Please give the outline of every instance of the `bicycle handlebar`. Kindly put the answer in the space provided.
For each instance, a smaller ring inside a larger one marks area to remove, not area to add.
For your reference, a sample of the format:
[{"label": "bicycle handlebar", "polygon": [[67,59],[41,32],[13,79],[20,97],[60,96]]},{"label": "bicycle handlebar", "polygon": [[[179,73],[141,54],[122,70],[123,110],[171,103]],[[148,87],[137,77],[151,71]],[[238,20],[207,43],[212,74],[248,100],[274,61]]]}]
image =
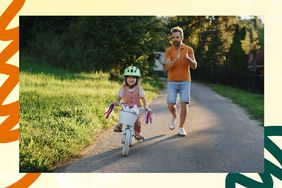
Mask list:
[{"label": "bicycle handlebar", "polygon": [[[146,118],[145,122],[146,122],[147,125],[149,122],[152,123],[152,110],[150,108],[140,107],[137,109],[140,110],[147,111]],[[108,108],[104,113],[105,117],[108,118],[110,116],[114,109],[115,105],[115,103],[111,103]],[[122,109],[126,111],[128,110],[125,110],[125,106],[124,102],[122,102],[118,104],[120,105],[118,106],[122,106]]]}]

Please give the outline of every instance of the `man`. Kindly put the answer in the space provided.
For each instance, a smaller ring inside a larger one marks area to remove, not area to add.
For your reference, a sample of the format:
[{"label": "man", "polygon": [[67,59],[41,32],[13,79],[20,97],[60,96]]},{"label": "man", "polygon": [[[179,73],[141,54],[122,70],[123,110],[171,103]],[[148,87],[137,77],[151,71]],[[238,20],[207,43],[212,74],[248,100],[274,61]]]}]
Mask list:
[{"label": "man", "polygon": [[168,108],[172,116],[169,123],[169,129],[173,130],[175,127],[177,115],[176,104],[177,95],[179,94],[180,98],[181,106],[180,118],[179,131],[179,136],[186,136],[185,128],[183,128],[186,118],[188,105],[190,101],[190,93],[191,81],[190,68],[195,69],[197,68],[197,63],[195,59],[193,49],[182,42],[184,38],[183,29],[178,26],[171,29],[171,33],[173,44],[172,46],[166,49],[165,56],[165,68],[168,72],[168,82],[167,87],[168,93],[167,98]]}]

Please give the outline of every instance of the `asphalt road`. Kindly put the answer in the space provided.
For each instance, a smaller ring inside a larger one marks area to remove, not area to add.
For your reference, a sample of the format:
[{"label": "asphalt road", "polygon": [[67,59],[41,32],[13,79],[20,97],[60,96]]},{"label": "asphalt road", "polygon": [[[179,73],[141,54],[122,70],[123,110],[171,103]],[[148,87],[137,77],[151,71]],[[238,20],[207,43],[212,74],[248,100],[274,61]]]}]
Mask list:
[{"label": "asphalt road", "polygon": [[188,111],[188,117],[185,124],[187,136],[183,137],[178,136],[178,127],[172,131],[168,129],[168,122],[170,118],[166,103],[166,90],[164,90],[149,104],[153,111],[153,124],[146,125],[143,120],[142,132],[146,139],[145,142],[134,142],[127,157],[122,156],[121,136],[120,133],[114,133],[111,129],[103,133],[97,140],[94,145],[87,148],[79,159],[74,159],[57,168],[54,172],[102,172],[109,173],[122,172],[126,173],[141,172],[211,172],[264,172],[264,131],[257,121],[251,119],[246,111],[227,99],[218,95],[208,87],[198,83],[192,83],[191,101]]}]

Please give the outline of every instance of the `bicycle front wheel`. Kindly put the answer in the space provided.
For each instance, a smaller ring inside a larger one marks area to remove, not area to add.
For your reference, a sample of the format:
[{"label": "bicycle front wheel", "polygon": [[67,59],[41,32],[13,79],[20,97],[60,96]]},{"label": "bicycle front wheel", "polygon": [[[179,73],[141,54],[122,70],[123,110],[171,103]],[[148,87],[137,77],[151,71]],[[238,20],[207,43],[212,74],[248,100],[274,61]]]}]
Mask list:
[{"label": "bicycle front wheel", "polygon": [[128,155],[130,142],[131,137],[131,133],[130,129],[126,129],[124,132],[124,139],[122,151],[122,155],[125,157]]}]

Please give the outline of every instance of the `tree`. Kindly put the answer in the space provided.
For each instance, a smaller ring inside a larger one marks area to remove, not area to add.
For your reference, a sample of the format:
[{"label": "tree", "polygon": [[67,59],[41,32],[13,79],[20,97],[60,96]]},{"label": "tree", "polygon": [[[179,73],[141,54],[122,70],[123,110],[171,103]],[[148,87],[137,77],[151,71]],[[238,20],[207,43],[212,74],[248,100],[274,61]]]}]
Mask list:
[{"label": "tree", "polygon": [[233,16],[210,16],[209,19],[209,24],[205,31],[203,31],[199,34],[200,38],[200,40],[199,44],[196,49],[196,55],[198,59],[199,64],[210,65],[221,64],[225,64],[226,62],[226,54],[228,53],[232,40],[232,36],[234,28],[234,23],[236,22],[236,18]]},{"label": "tree", "polygon": [[239,21],[240,28],[245,27],[246,29],[246,36],[245,40],[242,41],[243,45],[243,49],[246,54],[247,54],[251,52],[255,53],[256,52],[264,46],[264,25],[261,19],[256,16],[254,16],[254,17],[250,19],[240,20]]},{"label": "tree", "polygon": [[238,71],[244,71],[247,69],[247,65],[248,59],[247,61],[247,56],[244,52],[242,48],[242,43],[240,42],[244,39],[245,39],[246,34],[246,30],[245,27],[241,29],[240,30],[238,23],[236,26],[235,32],[233,37],[233,41],[228,54],[229,64],[231,67],[232,68]]},{"label": "tree", "polygon": [[[141,68],[144,73],[149,73],[153,66],[155,53],[157,51],[163,50],[163,47],[166,42],[164,33],[167,29],[162,20],[152,16],[95,16],[91,17],[76,17],[72,20],[67,17],[36,17],[36,21],[34,29],[30,29],[25,24],[24,30],[34,36],[30,43],[24,47],[31,50],[30,56],[34,56],[51,64],[65,68],[80,71],[109,71],[113,70],[114,74],[119,74],[125,67],[132,64]],[[65,20],[70,20],[66,26],[62,22]]]},{"label": "tree", "polygon": [[245,53],[245,54],[249,54],[252,49],[251,40],[250,36],[250,32],[248,31],[246,31],[246,36],[244,40],[242,42],[242,48]]}]

